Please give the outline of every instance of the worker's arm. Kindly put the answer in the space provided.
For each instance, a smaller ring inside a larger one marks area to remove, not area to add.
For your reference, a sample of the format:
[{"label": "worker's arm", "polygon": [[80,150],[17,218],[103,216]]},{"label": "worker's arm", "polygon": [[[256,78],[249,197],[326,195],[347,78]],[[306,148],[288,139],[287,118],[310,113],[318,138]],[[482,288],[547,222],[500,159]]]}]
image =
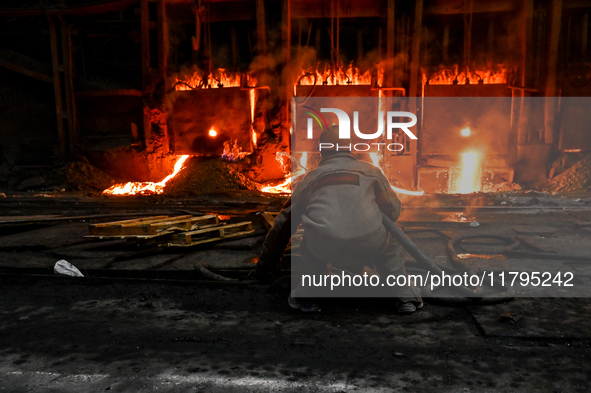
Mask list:
[{"label": "worker's arm", "polygon": [[374,185],[375,188],[376,202],[384,214],[394,221],[398,220],[401,210],[401,203],[393,189],[391,187],[387,179],[383,175],[378,178]]},{"label": "worker's arm", "polygon": [[[265,282],[271,282],[278,270],[278,265],[294,231],[292,231],[292,206],[290,197],[285,204],[282,210],[276,218],[273,226],[268,233],[263,244],[263,249],[257,263],[255,270],[255,277],[259,280]],[[293,226],[297,229],[299,222]]]}]

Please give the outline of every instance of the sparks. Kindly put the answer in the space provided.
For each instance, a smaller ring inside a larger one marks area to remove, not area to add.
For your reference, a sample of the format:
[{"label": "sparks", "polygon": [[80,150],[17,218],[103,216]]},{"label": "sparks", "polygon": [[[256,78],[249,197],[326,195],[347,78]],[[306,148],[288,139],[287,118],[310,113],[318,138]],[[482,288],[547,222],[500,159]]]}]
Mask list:
[{"label": "sparks", "polygon": [[218,133],[217,132],[214,128],[211,128],[209,131],[209,136],[212,137],[216,137]]},{"label": "sparks", "polygon": [[[290,194],[291,192],[292,179],[295,179],[307,173],[307,153],[303,152],[299,162],[300,166],[290,177],[288,177],[280,184],[272,186],[268,185],[260,187],[260,190],[265,193],[282,194]],[[397,193],[414,196],[419,196],[424,195],[424,191],[411,191],[396,187],[391,185],[391,188]],[[379,165],[379,159],[376,153],[370,153],[370,157],[373,165],[383,171]],[[288,155],[285,153],[277,153],[276,158],[279,161],[283,164],[282,158]]]},{"label": "sparks", "polygon": [[255,109],[256,101],[256,91],[252,88],[249,92],[249,96],[250,110],[251,119],[252,139],[253,145],[256,149],[257,145],[257,138],[256,133],[254,127]]},{"label": "sparks", "polygon": [[481,190],[481,156],[476,152],[466,152],[462,154],[462,162],[460,178],[455,188],[454,193],[465,194],[476,192]]}]

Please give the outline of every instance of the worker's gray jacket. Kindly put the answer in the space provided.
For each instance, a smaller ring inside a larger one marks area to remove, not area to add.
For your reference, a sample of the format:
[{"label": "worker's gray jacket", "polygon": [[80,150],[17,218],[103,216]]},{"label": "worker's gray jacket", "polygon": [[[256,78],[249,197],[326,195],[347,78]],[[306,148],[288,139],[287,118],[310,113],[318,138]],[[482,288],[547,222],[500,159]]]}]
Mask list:
[{"label": "worker's gray jacket", "polygon": [[395,221],[400,213],[400,202],[381,170],[366,162],[360,161],[348,153],[335,153],[334,155],[323,159],[317,168],[306,175],[302,181],[298,183],[292,195],[277,218],[265,241],[260,259],[262,263],[276,264],[280,259],[292,234],[296,231],[299,224],[303,221],[306,243],[309,250],[315,257],[328,262],[332,259],[359,253],[380,251],[386,243],[388,235],[382,223],[382,212]]}]

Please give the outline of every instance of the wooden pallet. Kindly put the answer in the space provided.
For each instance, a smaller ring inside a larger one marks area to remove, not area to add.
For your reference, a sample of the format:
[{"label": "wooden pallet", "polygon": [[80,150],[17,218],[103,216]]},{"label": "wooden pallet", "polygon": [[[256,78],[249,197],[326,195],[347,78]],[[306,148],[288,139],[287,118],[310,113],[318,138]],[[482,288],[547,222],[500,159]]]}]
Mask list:
[{"label": "wooden pallet", "polygon": [[164,216],[157,216],[104,223],[93,224],[89,225],[89,235],[85,236],[91,238],[130,238],[147,239],[167,235],[179,231],[190,231],[210,227],[215,225],[219,225],[219,218],[215,215],[196,216],[188,215],[174,217]]},{"label": "wooden pallet", "polygon": [[269,229],[273,227],[274,223],[275,220],[279,213],[280,212],[262,212],[261,214],[264,219],[264,224],[267,229]]},{"label": "wooden pallet", "polygon": [[171,234],[167,236],[167,242],[165,245],[169,247],[186,247],[198,245],[227,239],[252,233],[254,232],[252,222],[248,221],[238,223],[211,227],[185,232]]}]

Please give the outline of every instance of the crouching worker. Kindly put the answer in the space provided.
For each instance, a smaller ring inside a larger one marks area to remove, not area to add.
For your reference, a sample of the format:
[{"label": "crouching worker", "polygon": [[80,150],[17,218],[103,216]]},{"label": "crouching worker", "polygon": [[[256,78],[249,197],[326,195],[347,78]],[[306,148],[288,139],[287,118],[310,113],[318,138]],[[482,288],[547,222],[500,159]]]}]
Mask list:
[{"label": "crouching worker", "polygon": [[[356,159],[349,151],[323,150],[321,162],[315,170],[309,172],[298,184],[266,237],[254,274],[260,281],[269,282],[277,275],[277,266],[291,238],[302,222],[304,233],[300,248],[303,262],[302,273],[307,277],[314,276],[316,281],[329,277],[321,295],[312,288],[303,288],[301,278],[297,287],[292,280],[292,290],[288,299],[291,307],[307,311],[320,311],[313,295],[330,296],[331,274],[343,277],[365,276],[366,284],[368,272],[373,284],[380,280],[376,287],[363,289],[381,290],[377,296],[392,297],[396,304],[398,312],[405,314],[412,313],[422,306],[419,289],[408,283],[399,244],[387,231],[382,222],[382,213],[395,222],[400,214],[400,202],[381,170],[370,164]],[[338,142],[338,126],[332,126],[320,136],[320,143],[332,143],[335,147]],[[390,276],[405,278],[397,282],[407,282],[404,286],[388,286],[385,279]]]}]

